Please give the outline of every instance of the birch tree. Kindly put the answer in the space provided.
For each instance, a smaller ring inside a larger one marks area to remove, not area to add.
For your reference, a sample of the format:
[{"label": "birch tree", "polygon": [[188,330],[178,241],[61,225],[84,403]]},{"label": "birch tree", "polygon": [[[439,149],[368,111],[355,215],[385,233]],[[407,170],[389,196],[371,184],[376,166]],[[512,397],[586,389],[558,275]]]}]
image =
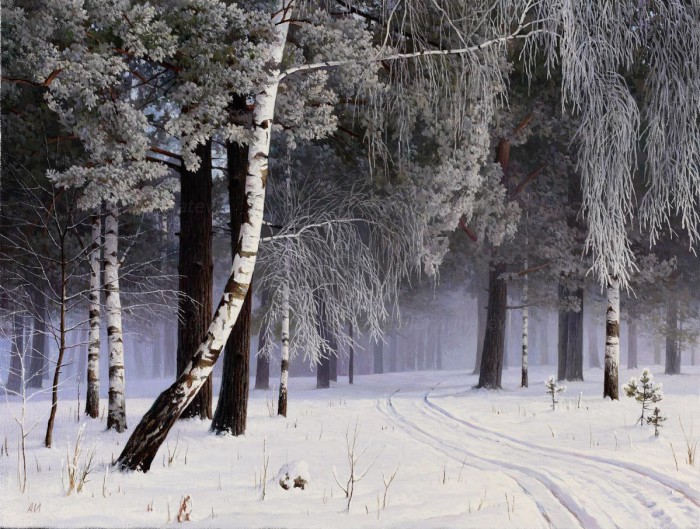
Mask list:
[{"label": "birch tree", "polygon": [[[354,338],[346,332],[348,322],[354,329],[363,326],[375,338],[381,340],[382,328],[390,315],[390,308],[396,303],[401,282],[408,277],[418,261],[420,229],[412,219],[411,210],[394,198],[373,194],[367,185],[344,186],[329,178],[343,165],[339,158],[321,149],[306,148],[299,154],[308,160],[311,152],[317,152],[315,168],[309,176],[305,164],[293,167],[294,179],[273,188],[269,207],[271,224],[280,227],[275,234],[263,238],[259,265],[260,281],[271,289],[271,303],[263,318],[263,327],[267,330],[266,347],[270,347],[273,341],[272,330],[282,324],[282,368],[278,411],[284,415],[287,409],[287,374],[289,360],[303,352],[305,361],[317,365],[344,349],[356,346]],[[346,174],[344,179],[353,180],[352,174]],[[258,353],[269,354],[269,349]]]},{"label": "birch tree", "polygon": [[[253,115],[253,134],[249,142],[248,173],[246,180],[246,191],[248,199],[247,223],[242,225],[240,249],[234,261],[231,275],[224,294],[205,339],[190,363],[175,383],[158,398],[151,409],[144,417],[127,444],[118,461],[119,467],[147,470],[156,452],[176,418],[196,394],[218,356],[238,313],[250,283],[259,241],[265,183],[267,179],[271,125],[274,120],[274,106],[280,81],[287,75],[348,64],[352,65],[379,64],[382,60],[391,61],[454,53],[476,54],[493,46],[505,45],[526,30],[524,14],[518,13],[516,30],[502,32],[502,26],[492,29],[496,36],[480,43],[453,50],[424,51],[381,55],[368,59],[364,57],[351,57],[336,61],[328,60],[290,68],[285,72],[273,71],[259,90]],[[289,22],[285,17],[291,13],[292,3],[280,4],[273,17],[275,31],[269,54],[272,64],[279,64],[283,55]]]},{"label": "birch tree", "polygon": [[100,311],[101,277],[102,229],[101,215],[94,214],[90,216],[91,232],[91,240],[89,253],[90,273],[89,314],[89,334],[87,373],[87,389],[85,413],[92,418],[97,418],[99,414],[99,396],[100,386],[99,369],[100,347]]},{"label": "birch tree", "polygon": [[619,352],[620,348],[619,344],[620,328],[620,294],[619,279],[614,277],[608,282],[607,293],[606,328],[605,341],[604,364],[604,387],[603,396],[608,397],[612,400],[619,400]]}]

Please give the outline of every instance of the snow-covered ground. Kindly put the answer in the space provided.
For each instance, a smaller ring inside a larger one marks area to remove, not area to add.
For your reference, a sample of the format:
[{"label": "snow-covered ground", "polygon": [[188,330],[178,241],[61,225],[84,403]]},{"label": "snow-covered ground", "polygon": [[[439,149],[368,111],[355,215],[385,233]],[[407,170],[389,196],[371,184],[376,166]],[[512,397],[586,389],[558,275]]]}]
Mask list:
[{"label": "snow-covered ground", "polygon": [[[191,527],[229,527],[352,528],[363,527],[586,528],[700,528],[700,463],[686,464],[686,444],[680,424],[696,443],[700,438],[700,369],[683,368],[687,374],[670,378],[655,372],[655,380],[664,384],[665,398],[658,404],[668,418],[658,439],[650,426],[635,426],[641,405],[623,396],[619,403],[602,400],[602,371],[587,370],[585,382],[571,383],[554,412],[543,385],[552,368],[532,368],[530,389],[518,388],[519,370],[504,372],[504,391],[491,392],[471,389],[477,378],[466,372],[418,372],[357,377],[353,387],[343,379],[329,390],[316,390],[312,378],[291,379],[288,419],[270,416],[276,393],[252,391],[247,434],[239,438],[210,435],[207,423],[194,420],[177,423],[149,473],[120,474],[109,467],[154,396],[168,383],[163,380],[127,385],[129,428],[126,434],[105,433],[105,419],[76,422],[76,388],[65,387],[59,407],[52,450],[42,447],[48,401],[42,397],[29,403],[27,424],[44,417],[28,439],[27,458],[29,469],[27,492],[21,494],[17,485],[18,429],[12,418],[22,409],[16,398],[0,405],[0,526],[83,527],[158,527],[174,524],[180,502],[188,493],[192,499]],[[95,465],[82,492],[66,495],[67,480],[66,463],[82,423],[87,422],[83,451],[95,450]],[[351,438],[357,423],[356,474],[367,474],[356,484],[349,513],[345,512],[347,501],[333,474],[345,486],[349,473],[346,432]],[[285,464],[303,469],[307,463],[310,482],[304,489],[283,490],[273,478]],[[396,471],[396,476],[386,492],[384,482]],[[623,382],[640,371],[620,373]]]}]

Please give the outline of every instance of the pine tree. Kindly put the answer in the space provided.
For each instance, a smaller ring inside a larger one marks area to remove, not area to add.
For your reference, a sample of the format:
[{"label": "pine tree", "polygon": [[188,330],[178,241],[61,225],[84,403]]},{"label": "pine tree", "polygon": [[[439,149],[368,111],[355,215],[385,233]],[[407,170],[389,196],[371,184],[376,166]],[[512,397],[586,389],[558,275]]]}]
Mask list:
[{"label": "pine tree", "polygon": [[652,415],[646,418],[647,424],[652,424],[654,427],[654,436],[658,437],[661,426],[662,428],[662,423],[668,419],[661,414],[661,410],[656,406]]},{"label": "pine tree", "polygon": [[552,401],[552,409],[555,410],[556,409],[556,405],[559,401],[556,398],[558,394],[566,391],[567,387],[558,383],[554,375],[550,375],[548,379],[545,381],[545,385],[547,392],[550,396]]},{"label": "pine tree", "polygon": [[638,381],[634,376],[623,386],[623,390],[628,397],[633,398],[642,405],[641,415],[637,421],[640,425],[644,424],[646,412],[651,409],[651,405],[656,403],[663,399],[662,384],[653,384],[653,376],[648,368],[644,368]]}]

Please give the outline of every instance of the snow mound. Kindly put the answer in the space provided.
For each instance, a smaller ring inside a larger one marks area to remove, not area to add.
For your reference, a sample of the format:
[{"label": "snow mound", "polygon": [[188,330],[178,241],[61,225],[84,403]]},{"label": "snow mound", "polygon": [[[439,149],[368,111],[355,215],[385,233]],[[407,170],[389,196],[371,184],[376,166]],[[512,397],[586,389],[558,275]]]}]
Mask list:
[{"label": "snow mound", "polygon": [[292,488],[298,488],[305,490],[306,486],[311,480],[307,461],[301,460],[296,460],[282,466],[275,477],[275,479],[283,489],[288,490]]}]

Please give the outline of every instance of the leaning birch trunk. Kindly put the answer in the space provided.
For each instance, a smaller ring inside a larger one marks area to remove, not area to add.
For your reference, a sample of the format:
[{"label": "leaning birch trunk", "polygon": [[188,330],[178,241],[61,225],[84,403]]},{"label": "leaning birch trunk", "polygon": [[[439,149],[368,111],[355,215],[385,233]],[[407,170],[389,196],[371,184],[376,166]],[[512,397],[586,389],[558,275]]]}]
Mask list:
[{"label": "leaning birch trunk", "polygon": [[119,282],[118,239],[118,210],[116,204],[107,202],[105,220],[105,263],[104,267],[105,279],[105,306],[109,354],[109,395],[107,429],[114,429],[118,432],[122,432],[127,429],[125,406],[124,348],[122,330],[121,306]]},{"label": "leaning birch trunk", "polygon": [[608,396],[612,400],[619,400],[619,383],[618,379],[619,369],[619,354],[620,342],[619,338],[620,320],[620,304],[619,281],[618,277],[612,277],[607,288],[606,336],[605,349],[604,384],[604,398]]},{"label": "leaning birch trunk", "polygon": [[90,267],[89,322],[88,356],[87,371],[87,389],[85,413],[92,418],[97,418],[99,414],[99,392],[100,388],[99,371],[100,341],[100,295],[101,285],[100,276],[101,226],[101,219],[99,214],[93,214],[91,218],[92,238],[89,257]]},{"label": "leaning birch trunk", "polygon": [[[528,328],[529,324],[528,320],[529,316],[527,302],[528,304],[528,279],[527,275],[524,277],[522,303],[523,303],[522,314],[522,350],[521,373],[521,387],[528,387]],[[527,260],[525,260],[524,269],[527,270],[528,266]]]},{"label": "leaning birch trunk", "polygon": [[[175,382],[159,396],[133,432],[116,463],[120,469],[148,471],[156,454],[178,417],[195,396],[208,377],[223,348],[240,311],[252,278],[260,239],[265,195],[265,187],[268,174],[268,157],[276,97],[279,83],[278,72],[271,72],[270,81],[257,96],[253,117],[254,130],[248,153],[248,169],[245,186],[247,205],[239,239],[239,248],[235,256],[224,292],[204,339],[188,364]],[[291,13],[285,13],[281,1],[272,22],[276,23],[276,40],[272,44],[271,61],[278,65],[282,60],[289,23],[280,23],[286,14],[288,18]]]},{"label": "leaning birch trunk", "polygon": [[278,415],[287,416],[287,407],[289,359],[289,330],[290,326],[289,309],[289,285],[286,280],[283,289],[281,333],[281,368],[279,392],[278,407]]}]

